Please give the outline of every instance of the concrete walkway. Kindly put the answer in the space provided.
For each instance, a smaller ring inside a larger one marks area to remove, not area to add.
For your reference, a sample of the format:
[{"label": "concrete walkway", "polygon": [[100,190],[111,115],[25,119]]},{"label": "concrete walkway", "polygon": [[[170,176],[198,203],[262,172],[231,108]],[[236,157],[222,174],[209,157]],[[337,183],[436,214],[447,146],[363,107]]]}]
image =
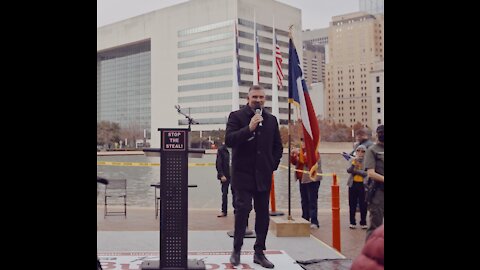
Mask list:
[{"label": "concrete walkway", "polygon": [[[128,207],[127,212],[127,218],[120,216],[108,216],[104,219],[103,212],[103,206],[97,206],[97,226],[99,233],[102,237],[111,232],[159,232],[159,220],[155,218],[155,213],[154,208],[132,207]],[[225,218],[217,218],[218,211],[213,209],[189,209],[188,226],[189,232],[210,231],[205,233],[205,235],[214,231],[224,231],[216,233],[226,233],[226,231],[233,230],[234,224],[234,216],[231,210]],[[354,259],[360,252],[363,246],[365,239],[366,231],[359,228],[353,230],[349,228],[348,211],[341,210],[340,215],[341,221],[341,252],[346,258]],[[332,217],[331,210],[325,210],[319,209],[319,215],[320,229],[311,229],[311,235],[310,239],[316,239],[330,246],[332,245]],[[301,209],[292,209],[292,217],[295,219],[301,216]],[[251,213],[249,223],[252,230],[254,227],[254,211]],[[273,233],[269,233],[269,237],[267,241],[267,248],[275,248],[268,245]],[[293,259],[313,259],[319,257],[305,258],[308,254]],[[291,238],[289,239],[280,239],[281,244],[282,242],[295,240]],[[277,211],[283,211],[287,216],[287,210],[283,209],[277,209]],[[244,249],[249,249],[252,247],[247,246],[247,241]],[[274,245],[276,240],[272,240]],[[227,244],[226,249],[230,249]],[[232,243],[234,239],[230,238]],[[191,245],[189,243],[189,250]]]}]

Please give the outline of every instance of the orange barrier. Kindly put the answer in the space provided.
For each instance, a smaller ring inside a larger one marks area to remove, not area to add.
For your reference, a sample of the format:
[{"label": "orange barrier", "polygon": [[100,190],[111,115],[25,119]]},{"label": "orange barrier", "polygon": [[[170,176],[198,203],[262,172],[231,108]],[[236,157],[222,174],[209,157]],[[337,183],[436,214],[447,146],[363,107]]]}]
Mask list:
[{"label": "orange barrier", "polygon": [[280,216],[285,214],[282,212],[277,212],[276,210],[275,193],[274,178],[274,174],[272,174],[272,179],[271,186],[270,197],[271,207],[270,216]]},{"label": "orange barrier", "polygon": [[337,251],[341,252],[340,229],[340,204],[339,187],[337,181],[337,177],[336,173],[333,173],[333,182],[331,187],[332,195],[332,245]]}]

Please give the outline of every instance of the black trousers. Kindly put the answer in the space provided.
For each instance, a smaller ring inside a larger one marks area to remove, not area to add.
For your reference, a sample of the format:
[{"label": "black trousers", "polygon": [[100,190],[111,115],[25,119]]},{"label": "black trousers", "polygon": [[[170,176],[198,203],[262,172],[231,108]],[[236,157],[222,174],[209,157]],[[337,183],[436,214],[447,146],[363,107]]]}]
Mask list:
[{"label": "black trousers", "polygon": [[249,214],[252,209],[252,198],[253,200],[253,206],[255,210],[255,225],[256,241],[254,245],[254,249],[256,253],[263,253],[263,250],[267,250],[265,243],[268,230],[270,217],[269,214],[269,209],[270,191],[262,191],[262,192],[238,189],[235,189],[235,214],[234,245],[234,250],[240,251],[243,245],[243,241],[248,221]]},{"label": "black trousers", "polygon": [[363,182],[353,182],[352,186],[348,189],[349,203],[350,225],[356,225],[356,220],[355,216],[356,216],[357,203],[359,204],[360,212],[360,225],[367,225],[366,219],[367,211],[367,204],[365,201],[365,191],[364,187]]},{"label": "black trousers", "polygon": [[299,180],[299,186],[301,198],[302,214],[302,218],[306,219],[306,220],[311,222],[312,224],[319,225],[318,216],[318,194],[320,185],[320,181],[316,181],[308,183],[302,184]]},{"label": "black trousers", "polygon": [[[228,180],[224,182],[219,181],[221,182],[222,200],[222,202],[221,211],[226,214],[227,213],[228,197],[228,189],[230,185],[230,180]],[[232,187],[231,189],[233,198],[232,201],[232,205],[235,210],[235,195],[233,192]]]}]

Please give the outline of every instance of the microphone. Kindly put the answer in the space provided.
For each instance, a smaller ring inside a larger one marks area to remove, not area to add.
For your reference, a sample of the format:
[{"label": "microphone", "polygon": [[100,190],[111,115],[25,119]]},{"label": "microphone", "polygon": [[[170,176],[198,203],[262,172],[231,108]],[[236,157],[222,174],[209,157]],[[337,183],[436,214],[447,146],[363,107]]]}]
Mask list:
[{"label": "microphone", "polygon": [[[261,116],[262,112],[262,111],[259,104],[258,103],[255,107],[255,114],[260,114]],[[263,126],[262,122],[260,122],[259,125],[261,127]]]}]

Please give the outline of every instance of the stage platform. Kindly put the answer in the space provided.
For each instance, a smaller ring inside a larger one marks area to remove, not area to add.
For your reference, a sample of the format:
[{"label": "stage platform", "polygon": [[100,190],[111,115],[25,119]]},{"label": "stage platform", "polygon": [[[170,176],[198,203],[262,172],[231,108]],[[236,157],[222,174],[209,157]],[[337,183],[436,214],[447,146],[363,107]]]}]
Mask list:
[{"label": "stage platform", "polygon": [[[159,232],[155,231],[98,231],[97,236],[97,246],[100,259],[105,269],[137,269],[143,260],[159,259]],[[188,240],[189,259],[203,259],[209,269],[265,269],[253,262],[253,246],[256,238],[245,238],[241,259],[242,267],[230,268],[229,258],[233,243],[232,239],[227,235],[227,231],[188,231]],[[292,270],[303,269],[294,261],[299,260],[345,258],[343,255],[314,237],[277,237],[269,232],[267,239],[267,256],[275,265],[275,269],[286,270]]]}]

